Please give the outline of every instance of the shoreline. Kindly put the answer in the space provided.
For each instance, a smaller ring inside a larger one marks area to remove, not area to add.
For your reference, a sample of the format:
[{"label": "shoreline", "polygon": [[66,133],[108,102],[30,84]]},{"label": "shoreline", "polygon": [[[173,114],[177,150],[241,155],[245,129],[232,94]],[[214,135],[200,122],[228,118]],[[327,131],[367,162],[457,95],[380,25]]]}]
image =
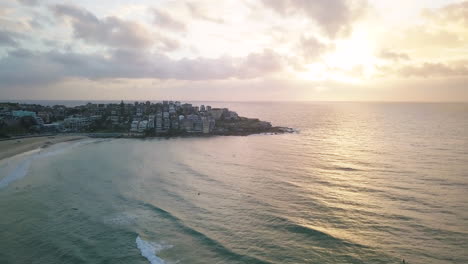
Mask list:
[{"label": "shoreline", "polygon": [[140,139],[163,138],[181,138],[202,137],[225,136],[247,136],[257,134],[278,134],[293,133],[294,130],[288,130],[289,128],[276,127],[271,131],[265,131],[261,132],[257,131],[242,131],[223,133],[215,133],[207,134],[191,133],[168,135],[148,135],[137,133],[77,133],[72,135],[68,134],[36,135],[16,137],[17,138],[4,139],[0,140],[0,161],[39,148],[46,148],[52,145],[59,143],[73,141],[88,138],[127,138]]},{"label": "shoreline", "polygon": [[73,141],[84,139],[89,137],[85,135],[56,135],[52,136],[40,136],[19,138],[4,140],[0,141],[0,161],[4,160],[11,157],[36,149],[41,148],[45,148],[55,144],[64,142]]}]

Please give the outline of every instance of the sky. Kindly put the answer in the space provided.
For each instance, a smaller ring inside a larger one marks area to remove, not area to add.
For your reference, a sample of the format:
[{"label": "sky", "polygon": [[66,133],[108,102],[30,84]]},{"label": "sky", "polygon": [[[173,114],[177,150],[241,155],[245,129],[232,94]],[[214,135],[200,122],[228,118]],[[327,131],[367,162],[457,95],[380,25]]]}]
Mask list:
[{"label": "sky", "polygon": [[45,0],[1,0],[0,5],[0,100],[162,100],[245,101],[375,101],[468,102],[468,1],[452,0],[209,0],[96,0],[67,1]]}]

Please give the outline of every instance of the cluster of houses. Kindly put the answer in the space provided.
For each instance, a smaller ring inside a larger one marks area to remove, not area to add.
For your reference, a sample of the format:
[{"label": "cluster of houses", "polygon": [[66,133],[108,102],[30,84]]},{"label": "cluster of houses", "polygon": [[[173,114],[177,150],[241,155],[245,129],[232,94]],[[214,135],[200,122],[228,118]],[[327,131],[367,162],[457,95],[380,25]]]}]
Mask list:
[{"label": "cluster of houses", "polygon": [[216,122],[223,120],[236,120],[240,117],[234,112],[226,108],[214,108],[205,105],[197,106],[177,101],[165,101],[154,103],[148,101],[143,103],[137,102],[131,104],[122,102],[118,103],[101,104],[89,103],[81,106],[67,107],[62,105],[46,106],[30,104],[0,103],[0,128],[17,125],[24,125],[24,119],[28,120],[41,132],[115,132],[141,134],[163,134],[184,132],[189,133],[202,133],[207,134],[216,131]]},{"label": "cluster of houses", "polygon": [[163,101],[161,105],[156,104],[156,111],[144,116],[142,111],[137,111],[136,115],[131,123],[130,132],[142,133],[146,131],[153,131],[157,134],[161,134],[172,133],[181,131],[191,133],[203,133],[207,134],[213,132],[215,128],[216,121],[222,119],[238,119],[238,115],[234,112],[227,110],[229,109],[212,108],[208,106],[201,105],[200,107],[189,104],[182,104],[178,101],[174,102],[170,101]]},{"label": "cluster of houses", "polygon": [[227,110],[229,109],[212,108],[208,106],[201,105],[200,107],[189,104],[182,104],[178,101],[174,102],[170,101],[163,101],[161,105],[157,105],[156,110],[147,116],[144,116],[142,112],[136,112],[137,116],[134,117],[130,128],[130,132],[135,132],[142,133],[149,130],[152,131],[154,130],[155,134],[163,134],[181,131],[192,133],[202,133],[207,134],[213,132],[215,128],[216,120],[220,120],[222,118],[237,119],[238,115],[234,112]]}]

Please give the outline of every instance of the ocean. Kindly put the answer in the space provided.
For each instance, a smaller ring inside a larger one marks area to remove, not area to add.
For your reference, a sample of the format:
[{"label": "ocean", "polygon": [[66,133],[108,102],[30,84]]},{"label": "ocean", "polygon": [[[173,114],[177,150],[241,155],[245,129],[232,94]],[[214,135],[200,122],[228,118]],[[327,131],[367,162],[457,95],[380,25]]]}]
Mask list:
[{"label": "ocean", "polygon": [[394,103],[234,103],[211,102],[213,106],[228,107],[243,116],[260,118],[276,125],[295,128],[298,133],[275,135],[228,136],[159,139],[88,139],[57,144],[45,149],[32,151],[0,161],[0,263],[113,263],[137,264],[186,263],[392,263],[431,264],[468,263],[468,104]]}]

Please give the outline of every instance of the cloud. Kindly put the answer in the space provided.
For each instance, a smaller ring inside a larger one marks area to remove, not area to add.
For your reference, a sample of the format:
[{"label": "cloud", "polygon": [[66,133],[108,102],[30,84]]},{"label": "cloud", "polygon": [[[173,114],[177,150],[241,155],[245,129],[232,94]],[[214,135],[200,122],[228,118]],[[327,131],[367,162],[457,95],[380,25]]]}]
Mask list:
[{"label": "cloud", "polygon": [[432,20],[439,23],[448,24],[457,23],[468,27],[468,1],[462,1],[462,2],[450,4],[445,6],[441,8],[433,9],[426,9],[422,11],[423,16]]},{"label": "cloud", "polygon": [[443,78],[464,77],[468,77],[468,61],[462,61],[455,61],[443,63],[437,62],[426,62],[419,64],[407,64],[402,66],[398,66],[394,67],[390,66],[379,67],[380,75],[383,76],[388,76],[389,74],[400,77],[408,78],[412,77],[419,78]]},{"label": "cloud", "polygon": [[397,62],[403,60],[410,60],[410,58],[408,54],[404,53],[400,53],[389,50],[383,49],[385,50],[381,50],[379,54],[377,54],[379,58],[386,60],[391,60],[389,61]]},{"label": "cloud", "polygon": [[8,31],[0,30],[0,46],[9,46],[13,47],[18,45],[18,39],[24,39],[24,37],[22,34],[14,32]]},{"label": "cloud", "polygon": [[309,63],[325,53],[335,48],[333,47],[335,46],[326,44],[313,37],[305,37],[303,36],[300,41],[299,44],[299,49],[301,52],[302,57],[306,63],[309,62]]},{"label": "cloud", "polygon": [[208,16],[200,6],[193,2],[187,2],[186,5],[191,14],[193,18],[204,20],[215,23],[222,24],[224,23],[224,19]]},{"label": "cloud", "polygon": [[[418,22],[404,25],[399,28],[385,31],[385,36],[382,37],[383,42],[382,47],[391,47],[395,50],[404,50],[411,59],[417,61],[440,61],[441,56],[450,59],[460,59],[466,57],[466,50],[468,43],[468,1],[456,3],[450,4],[438,8],[426,9],[422,10],[422,16],[418,18]],[[404,57],[381,53],[376,55],[381,58],[396,61],[408,60]]]},{"label": "cloud", "polygon": [[52,7],[53,12],[58,16],[70,19],[74,32],[75,37],[90,43],[106,45],[113,47],[138,48],[145,48],[151,46],[154,42],[149,31],[141,24],[132,21],[128,21],[112,16],[100,19],[90,12],[82,8],[80,8],[72,5],[60,4]]},{"label": "cloud", "polygon": [[416,49],[428,47],[440,47],[444,48],[451,47],[464,46],[466,43],[461,36],[461,35],[454,32],[451,32],[449,28],[433,29],[435,28],[428,29],[427,27],[419,26],[415,26],[408,29],[403,32],[403,39],[400,40],[408,47]]},{"label": "cloud", "polygon": [[183,32],[187,30],[185,24],[172,17],[170,14],[164,11],[157,9],[153,9],[152,11],[154,15],[154,23],[159,26],[165,29],[169,29],[175,31],[179,31]]},{"label": "cloud", "polygon": [[336,0],[263,0],[263,4],[283,16],[301,14],[306,16],[317,23],[329,37],[333,38],[340,33],[347,35],[351,32],[352,23],[361,15],[367,6],[366,1]]},{"label": "cloud", "polygon": [[35,6],[37,6],[39,4],[40,0],[16,0],[19,2],[24,5]]},{"label": "cloud", "polygon": [[98,54],[84,54],[72,52],[59,52],[55,51],[43,52],[34,52],[21,49],[9,52],[7,56],[0,60],[0,85],[11,86],[53,83],[68,78],[103,79],[121,78],[138,79],[146,78],[188,80],[217,80],[233,78],[244,79],[260,77],[282,70],[282,58],[273,51],[267,50],[257,53],[252,53],[243,58],[222,57],[213,59],[207,58],[184,59],[174,60],[161,53],[146,53],[138,50],[128,49],[117,49],[106,55]]},{"label": "cloud", "polygon": [[458,66],[454,65],[450,65],[442,63],[423,63],[422,65],[416,66],[405,66],[399,69],[398,72],[401,75],[405,77],[426,77],[424,78],[433,77],[443,77],[460,76],[464,76],[468,75],[468,69],[465,65]]},{"label": "cloud", "polygon": [[276,72],[280,71],[283,67],[283,60],[278,54],[271,50],[264,50],[263,52],[257,53],[253,53],[249,54],[246,58],[241,60],[241,63],[237,65],[237,77],[242,78],[253,78],[262,76],[268,73]]}]

